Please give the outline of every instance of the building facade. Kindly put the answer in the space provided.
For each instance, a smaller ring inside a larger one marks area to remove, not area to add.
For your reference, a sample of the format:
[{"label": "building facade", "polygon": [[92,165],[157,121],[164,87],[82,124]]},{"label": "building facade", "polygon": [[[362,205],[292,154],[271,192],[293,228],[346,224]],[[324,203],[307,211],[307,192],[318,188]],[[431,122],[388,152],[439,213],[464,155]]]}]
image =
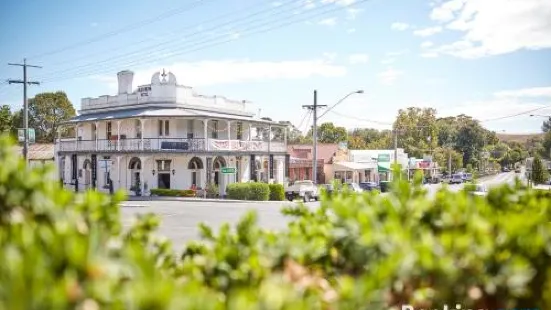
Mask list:
[{"label": "building facade", "polygon": [[78,191],[94,188],[104,191],[126,189],[130,194],[145,195],[153,188],[186,189],[194,188],[202,189],[215,184],[223,195],[227,184],[235,182],[259,181],[283,183],[286,177],[289,158],[286,154],[286,131],[281,124],[260,119],[250,112],[248,102],[231,100],[218,96],[206,96],[198,94],[190,87],[178,85],[174,74],[163,71],[153,74],[151,83],[133,88],[133,71],[118,72],[118,95],[82,99],[80,114],[62,126],[75,128],[76,137],[68,139],[56,139],[56,160],[61,179],[66,186]]},{"label": "building facade", "polygon": [[[309,144],[295,144],[293,145],[289,145],[287,150],[290,155],[289,176],[289,181],[306,180],[314,180],[313,173],[313,145]],[[320,143],[317,147],[317,177],[315,181],[318,184],[323,184],[332,181],[332,160],[339,148],[338,144],[330,144]]]}]

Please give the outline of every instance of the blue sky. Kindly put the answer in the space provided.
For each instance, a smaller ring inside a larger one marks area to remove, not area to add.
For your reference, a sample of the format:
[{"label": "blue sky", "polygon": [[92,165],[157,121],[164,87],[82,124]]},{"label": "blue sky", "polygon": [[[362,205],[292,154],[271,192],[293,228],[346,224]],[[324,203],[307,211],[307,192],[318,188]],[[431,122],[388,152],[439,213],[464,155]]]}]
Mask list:
[{"label": "blue sky", "polygon": [[[540,131],[541,119],[529,117],[529,113],[514,117],[509,116],[551,104],[551,2],[543,0],[407,0],[276,0],[223,0],[57,1],[22,1],[3,2],[0,12],[0,79],[21,78],[21,68],[7,66],[7,62],[19,62],[26,56],[31,64],[43,66],[43,69],[29,69],[30,78],[43,83],[29,88],[30,97],[38,92],[64,90],[78,110],[82,98],[116,93],[116,72],[129,68],[136,73],[134,86],[147,83],[154,71],[163,68],[174,72],[179,83],[195,87],[197,92],[253,101],[262,114],[277,120],[289,120],[299,126],[305,113],[300,105],[312,103],[313,90],[317,88],[319,104],[332,105],[345,95],[361,88],[366,94],[353,96],[322,118],[350,128],[357,127],[385,128],[394,118],[398,109],[412,106],[436,108],[441,116],[468,114],[480,119],[488,129],[513,133]],[[0,84],[0,103],[20,107],[22,94],[21,86]],[[551,107],[533,113],[551,114]]]}]

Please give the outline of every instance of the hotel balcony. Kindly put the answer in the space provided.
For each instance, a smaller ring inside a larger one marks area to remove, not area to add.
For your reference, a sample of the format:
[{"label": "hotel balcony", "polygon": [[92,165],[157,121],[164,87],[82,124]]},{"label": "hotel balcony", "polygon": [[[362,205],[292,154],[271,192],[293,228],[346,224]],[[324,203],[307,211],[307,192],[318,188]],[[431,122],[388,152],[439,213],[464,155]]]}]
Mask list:
[{"label": "hotel balcony", "polygon": [[218,139],[188,138],[137,138],[135,139],[122,139],[118,140],[114,139],[108,140],[104,139],[92,140],[60,139],[56,142],[59,152],[108,152],[115,153],[120,152],[124,153],[133,152],[160,152],[164,153],[168,152],[181,153],[206,152],[231,151],[240,152],[286,152],[286,146],[284,142],[280,141],[262,141],[254,140],[250,141]]}]

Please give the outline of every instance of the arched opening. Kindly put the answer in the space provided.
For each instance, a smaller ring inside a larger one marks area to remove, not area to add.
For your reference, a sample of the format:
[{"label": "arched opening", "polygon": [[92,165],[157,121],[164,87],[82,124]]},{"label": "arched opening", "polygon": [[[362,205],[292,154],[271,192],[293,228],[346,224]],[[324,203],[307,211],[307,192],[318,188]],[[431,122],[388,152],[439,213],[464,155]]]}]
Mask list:
[{"label": "arched opening", "polygon": [[128,165],[128,169],[130,170],[131,174],[131,179],[130,177],[131,182],[130,189],[136,192],[141,191],[141,186],[140,181],[142,164],[140,159],[136,157],[132,157],[134,158],[131,158]]},{"label": "arched opening", "polygon": [[198,179],[199,175],[198,170],[204,169],[203,163],[201,159],[197,157],[194,157],[189,161],[188,165],[188,169],[191,170],[191,183],[192,187],[196,187],[200,184]]},{"label": "arched opening", "polygon": [[219,156],[214,159],[213,164],[213,173],[214,171],[213,183],[218,186],[220,186],[221,180],[221,169],[227,166],[226,161],[223,157]]}]

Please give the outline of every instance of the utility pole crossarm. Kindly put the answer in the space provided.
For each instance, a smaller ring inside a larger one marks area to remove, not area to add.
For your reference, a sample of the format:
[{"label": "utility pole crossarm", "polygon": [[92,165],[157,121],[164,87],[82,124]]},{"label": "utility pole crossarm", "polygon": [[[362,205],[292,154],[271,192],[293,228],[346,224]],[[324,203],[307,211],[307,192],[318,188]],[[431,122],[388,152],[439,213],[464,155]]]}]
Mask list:
[{"label": "utility pole crossarm", "polygon": [[28,85],[40,85],[39,82],[32,81],[28,81],[27,74],[27,67],[37,68],[41,68],[40,66],[30,65],[26,63],[26,59],[24,59],[23,64],[15,63],[10,63],[7,65],[15,66],[19,66],[23,68],[23,80],[15,80],[11,79],[7,81],[10,84],[23,84],[23,95],[24,117],[24,140],[23,155],[26,163],[28,164],[28,153],[29,139],[28,116],[28,111],[27,88]]}]

